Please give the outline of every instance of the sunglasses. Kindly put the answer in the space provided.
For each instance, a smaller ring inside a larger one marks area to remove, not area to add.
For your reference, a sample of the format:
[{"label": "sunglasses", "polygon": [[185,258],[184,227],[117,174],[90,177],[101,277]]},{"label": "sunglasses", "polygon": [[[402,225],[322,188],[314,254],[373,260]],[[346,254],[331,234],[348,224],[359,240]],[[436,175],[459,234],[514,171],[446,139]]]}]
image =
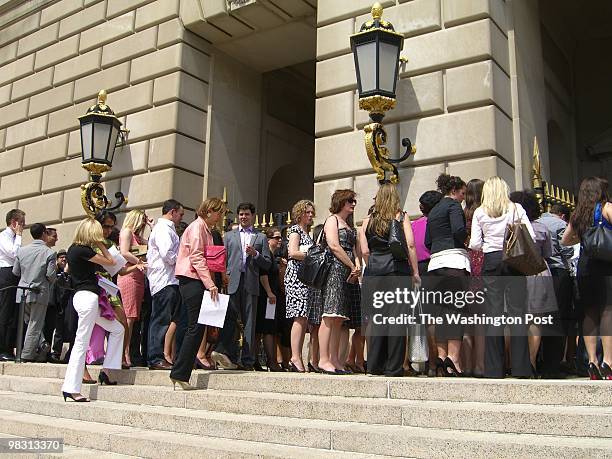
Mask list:
[{"label": "sunglasses", "polygon": [[349,199],[346,201],[350,204],[355,205],[357,204],[357,200],[352,198],[350,199]]},{"label": "sunglasses", "polygon": [[278,241],[282,240],[282,237],[280,236],[275,236],[267,238],[270,239],[274,239]]}]

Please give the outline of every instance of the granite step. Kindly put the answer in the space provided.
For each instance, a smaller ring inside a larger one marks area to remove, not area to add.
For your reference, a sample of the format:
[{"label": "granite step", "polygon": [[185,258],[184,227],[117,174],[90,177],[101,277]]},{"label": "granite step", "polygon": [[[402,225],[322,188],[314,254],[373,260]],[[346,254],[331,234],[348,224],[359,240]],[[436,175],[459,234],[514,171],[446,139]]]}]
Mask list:
[{"label": "granite step", "polygon": [[[127,426],[111,425],[99,422],[83,421],[76,423],[71,419],[18,412],[10,410],[0,410],[0,436],[7,434],[43,438],[63,438],[66,445],[76,445],[85,454],[72,457],[87,457],[118,458],[133,457],[156,458],[180,457],[181,459],[218,458],[338,458],[373,459],[386,457],[379,455],[350,453],[339,451],[317,449],[231,439],[137,428]],[[65,451],[78,451],[74,446],[65,447]],[[19,454],[18,459],[25,457]]]},{"label": "granite step", "polygon": [[[83,393],[94,400],[232,413],[334,421],[480,431],[587,437],[612,437],[612,407],[595,407],[552,405],[505,404],[483,402],[464,402],[420,401],[292,394],[221,390],[173,391],[169,388],[158,386],[113,386],[83,385]],[[62,380],[53,378],[35,378],[0,375],[0,390],[57,396],[61,391]]]},{"label": "granite step", "polygon": [[[414,400],[479,402],[550,405],[587,406],[612,407],[612,394],[610,383],[606,381],[589,381],[585,379],[550,380],[487,379],[465,378],[390,378],[359,375],[335,376],[316,374],[242,372],[238,371],[198,371],[193,372],[190,382],[199,388],[205,389],[262,392],[294,394]],[[0,374],[7,375],[31,377],[63,378],[67,365],[2,363],[0,367]],[[146,386],[171,386],[167,371],[152,371],[145,369],[113,371],[113,376],[120,384]],[[90,367],[93,378],[97,376],[100,367]]]},{"label": "granite step", "polygon": [[[545,435],[484,432],[391,425],[377,425],[349,422],[303,419],[274,416],[253,415],[203,411],[183,408],[161,407],[101,401],[90,403],[65,403],[57,396],[5,392],[0,392],[0,409],[45,416],[62,418],[72,426],[80,426],[82,422],[94,420],[118,431],[125,427],[140,429],[147,431],[162,431],[265,443],[275,443],[289,446],[370,454],[380,454],[392,456],[431,457],[604,457],[612,455],[612,439]],[[116,451],[131,454],[129,450]],[[69,419],[80,421],[70,424]]]}]

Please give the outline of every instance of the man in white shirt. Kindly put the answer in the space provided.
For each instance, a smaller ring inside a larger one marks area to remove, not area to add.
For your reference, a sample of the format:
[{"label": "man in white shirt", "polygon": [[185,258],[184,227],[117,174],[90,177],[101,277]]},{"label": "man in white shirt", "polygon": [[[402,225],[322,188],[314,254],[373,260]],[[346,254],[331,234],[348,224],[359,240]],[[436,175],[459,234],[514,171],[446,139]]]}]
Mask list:
[{"label": "man in white shirt", "polygon": [[152,298],[152,306],[149,326],[147,359],[150,370],[164,370],[171,369],[172,365],[164,357],[164,346],[165,336],[171,321],[177,322],[180,314],[181,300],[177,280],[174,273],[179,247],[179,238],[176,232],[176,227],[184,216],[183,206],[176,200],[171,199],[164,202],[162,209],[162,216],[154,227],[148,241],[147,264],[148,262],[147,276],[149,281]]},{"label": "man in white shirt", "polygon": [[[21,237],[25,221],[25,213],[18,209],[11,209],[6,216],[7,229],[0,233],[0,289],[12,286],[17,286],[19,279],[12,272],[17,252],[21,245]],[[0,362],[14,360],[15,357],[13,351],[15,340],[16,325],[18,308],[15,299],[15,289],[7,289],[5,290],[0,290]]]}]

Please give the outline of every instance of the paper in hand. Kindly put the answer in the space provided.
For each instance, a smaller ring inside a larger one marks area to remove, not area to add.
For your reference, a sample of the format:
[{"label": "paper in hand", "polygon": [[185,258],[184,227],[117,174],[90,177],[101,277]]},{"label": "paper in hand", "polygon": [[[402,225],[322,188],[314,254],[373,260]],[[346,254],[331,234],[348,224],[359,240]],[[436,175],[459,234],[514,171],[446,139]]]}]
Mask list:
[{"label": "paper in hand", "polygon": [[98,286],[102,288],[106,291],[108,295],[112,296],[116,296],[119,292],[119,288],[116,284],[105,278],[101,276],[98,276]]},{"label": "paper in hand", "polygon": [[126,259],[120,253],[116,246],[113,246],[108,250],[115,262],[115,265],[111,266],[104,266],[107,272],[113,277],[124,267],[127,263]]},{"label": "paper in hand", "polygon": [[269,299],[268,298],[266,306],[265,319],[271,319],[271,320],[275,319],[276,304],[271,304]]},{"label": "paper in hand", "polygon": [[229,302],[229,295],[219,294],[217,302],[213,302],[209,291],[205,291],[203,297],[199,314],[198,323],[222,328],[224,324],[226,314]]}]

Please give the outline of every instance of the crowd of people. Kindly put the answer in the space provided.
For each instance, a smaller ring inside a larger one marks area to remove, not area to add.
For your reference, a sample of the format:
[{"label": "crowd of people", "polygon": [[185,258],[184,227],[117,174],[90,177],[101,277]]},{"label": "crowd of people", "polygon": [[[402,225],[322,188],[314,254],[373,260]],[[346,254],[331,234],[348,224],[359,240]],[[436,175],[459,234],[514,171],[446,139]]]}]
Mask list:
[{"label": "crowd of people", "polygon": [[[57,231],[38,222],[28,227],[34,242],[21,246],[21,235],[26,222],[24,212],[15,208],[6,215],[7,228],[0,234],[0,361],[14,360],[17,327],[25,328],[20,359],[27,362],[69,363],[62,389],[65,400],[88,401],[81,393],[82,384],[94,384],[86,365],[102,365],[98,383],[113,385],[112,370],[146,365],[150,370],[170,370],[171,381],[185,390],[193,389],[189,382],[192,369],[312,372],[339,375],[358,373],[392,376],[466,376],[500,378],[562,377],[568,373],[612,380],[612,261],[587,256],[580,248],[585,234],[594,224],[612,232],[612,205],[608,201],[608,182],[599,178],[583,179],[574,213],[557,203],[544,214],[535,192],[528,190],[510,193],[507,183],[499,177],[464,182],[461,178],[441,173],[435,190],[426,191],[419,199],[422,216],[412,221],[402,208],[396,185],[381,183],[367,216],[357,228],[353,218],[358,195],[351,189],[335,190],[324,222],[314,227],[315,204],[303,199],[293,205],[290,227],[254,228],[255,206],[248,202],[237,205],[237,224],[222,229],[228,205],[220,198],[210,197],[200,204],[192,223],[183,222],[185,208],[173,198],[163,204],[162,215],[155,224],[142,210],[130,210],[119,229],[116,216],[108,210],[79,222],[69,250],[53,251],[58,239]],[[533,317],[554,317],[555,333],[539,325],[484,326],[446,320],[426,325],[427,362],[411,362],[409,327],[401,333],[373,333],[362,285],[370,279],[397,280],[413,287],[448,292],[486,290],[487,302],[465,308],[448,302],[426,306],[436,318],[450,314],[499,316],[529,313]],[[509,263],[504,252],[509,226],[520,221],[545,263],[543,272],[528,276]],[[328,271],[322,285],[315,287],[303,284],[302,265],[315,245],[329,251]],[[217,302],[221,293],[230,297],[222,328],[200,324],[199,320],[204,295]],[[17,323],[19,302],[24,304],[24,323]],[[308,333],[308,353],[303,347]]]}]

